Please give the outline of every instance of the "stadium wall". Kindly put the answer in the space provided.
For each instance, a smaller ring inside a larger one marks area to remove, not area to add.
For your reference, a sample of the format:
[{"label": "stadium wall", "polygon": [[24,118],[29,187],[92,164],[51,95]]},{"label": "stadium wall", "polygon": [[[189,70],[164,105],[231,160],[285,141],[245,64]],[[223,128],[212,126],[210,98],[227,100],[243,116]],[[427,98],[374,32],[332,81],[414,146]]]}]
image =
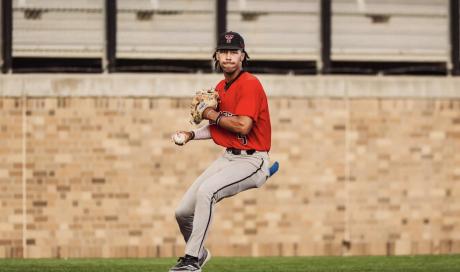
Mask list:
[{"label": "stadium wall", "polygon": [[[273,147],[269,156],[281,164],[281,170],[261,189],[248,191],[219,203],[207,245],[216,256],[388,255],[460,253],[460,79],[447,77],[373,77],[260,75],[269,97],[273,131]],[[190,96],[199,88],[213,86],[221,75],[133,74],[100,75],[4,75],[0,80],[0,257],[55,258],[90,257],[156,257],[177,256],[183,253],[184,244],[174,219],[175,206],[191,183],[223,150],[208,141],[194,142],[184,147],[176,147],[170,140],[171,132],[187,127]]]}]

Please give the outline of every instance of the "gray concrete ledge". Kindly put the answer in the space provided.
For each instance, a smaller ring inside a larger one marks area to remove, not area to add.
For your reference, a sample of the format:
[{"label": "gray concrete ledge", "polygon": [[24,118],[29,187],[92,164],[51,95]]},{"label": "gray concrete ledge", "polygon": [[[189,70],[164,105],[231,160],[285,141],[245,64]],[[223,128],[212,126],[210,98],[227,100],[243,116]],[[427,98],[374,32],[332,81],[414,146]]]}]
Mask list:
[{"label": "gray concrete ledge", "polygon": [[[196,90],[213,86],[223,77],[219,74],[96,74],[10,74],[8,75],[0,75],[0,96],[7,97],[16,97],[24,95],[31,97],[168,97],[191,97]],[[338,98],[349,97],[353,98],[368,97],[395,98],[460,98],[460,77],[418,77],[400,76],[396,77],[368,76],[303,76],[281,75],[258,75],[268,95],[272,97],[311,97]]]}]

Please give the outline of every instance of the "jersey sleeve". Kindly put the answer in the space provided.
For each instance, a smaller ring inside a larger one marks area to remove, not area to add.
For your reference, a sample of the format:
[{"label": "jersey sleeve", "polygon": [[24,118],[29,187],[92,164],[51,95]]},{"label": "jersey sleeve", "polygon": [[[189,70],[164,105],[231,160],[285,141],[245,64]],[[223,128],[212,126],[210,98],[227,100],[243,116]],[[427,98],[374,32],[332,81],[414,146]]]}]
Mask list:
[{"label": "jersey sleeve", "polygon": [[253,119],[254,122],[257,122],[259,115],[259,111],[261,100],[262,86],[257,80],[253,80],[248,82],[241,88],[237,99],[238,99],[234,114],[241,116],[247,116]]}]

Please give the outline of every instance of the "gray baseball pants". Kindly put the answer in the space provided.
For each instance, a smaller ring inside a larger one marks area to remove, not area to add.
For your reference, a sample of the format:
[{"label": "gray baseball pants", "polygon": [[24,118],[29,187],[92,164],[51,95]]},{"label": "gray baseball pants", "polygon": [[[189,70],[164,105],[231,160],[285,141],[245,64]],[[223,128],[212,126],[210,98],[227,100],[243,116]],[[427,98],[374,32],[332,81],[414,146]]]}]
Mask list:
[{"label": "gray baseball pants", "polygon": [[211,164],[195,181],[186,192],[178,206],[175,215],[181,232],[186,243],[185,253],[192,256],[198,257],[202,257],[204,244],[212,221],[214,208],[216,203],[225,198],[230,197],[248,189],[260,187],[265,183],[269,175],[269,157],[267,152],[256,152],[251,155],[242,154],[237,156],[225,150],[224,154]]}]

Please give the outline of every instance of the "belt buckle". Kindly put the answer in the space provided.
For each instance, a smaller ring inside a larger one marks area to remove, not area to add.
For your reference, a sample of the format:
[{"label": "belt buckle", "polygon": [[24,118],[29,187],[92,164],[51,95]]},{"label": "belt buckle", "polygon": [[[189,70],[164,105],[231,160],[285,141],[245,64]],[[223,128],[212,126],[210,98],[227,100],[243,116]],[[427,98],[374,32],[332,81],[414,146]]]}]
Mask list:
[{"label": "belt buckle", "polygon": [[233,148],[227,148],[227,149],[226,151],[234,155],[239,155],[241,154],[241,150],[240,150]]}]

